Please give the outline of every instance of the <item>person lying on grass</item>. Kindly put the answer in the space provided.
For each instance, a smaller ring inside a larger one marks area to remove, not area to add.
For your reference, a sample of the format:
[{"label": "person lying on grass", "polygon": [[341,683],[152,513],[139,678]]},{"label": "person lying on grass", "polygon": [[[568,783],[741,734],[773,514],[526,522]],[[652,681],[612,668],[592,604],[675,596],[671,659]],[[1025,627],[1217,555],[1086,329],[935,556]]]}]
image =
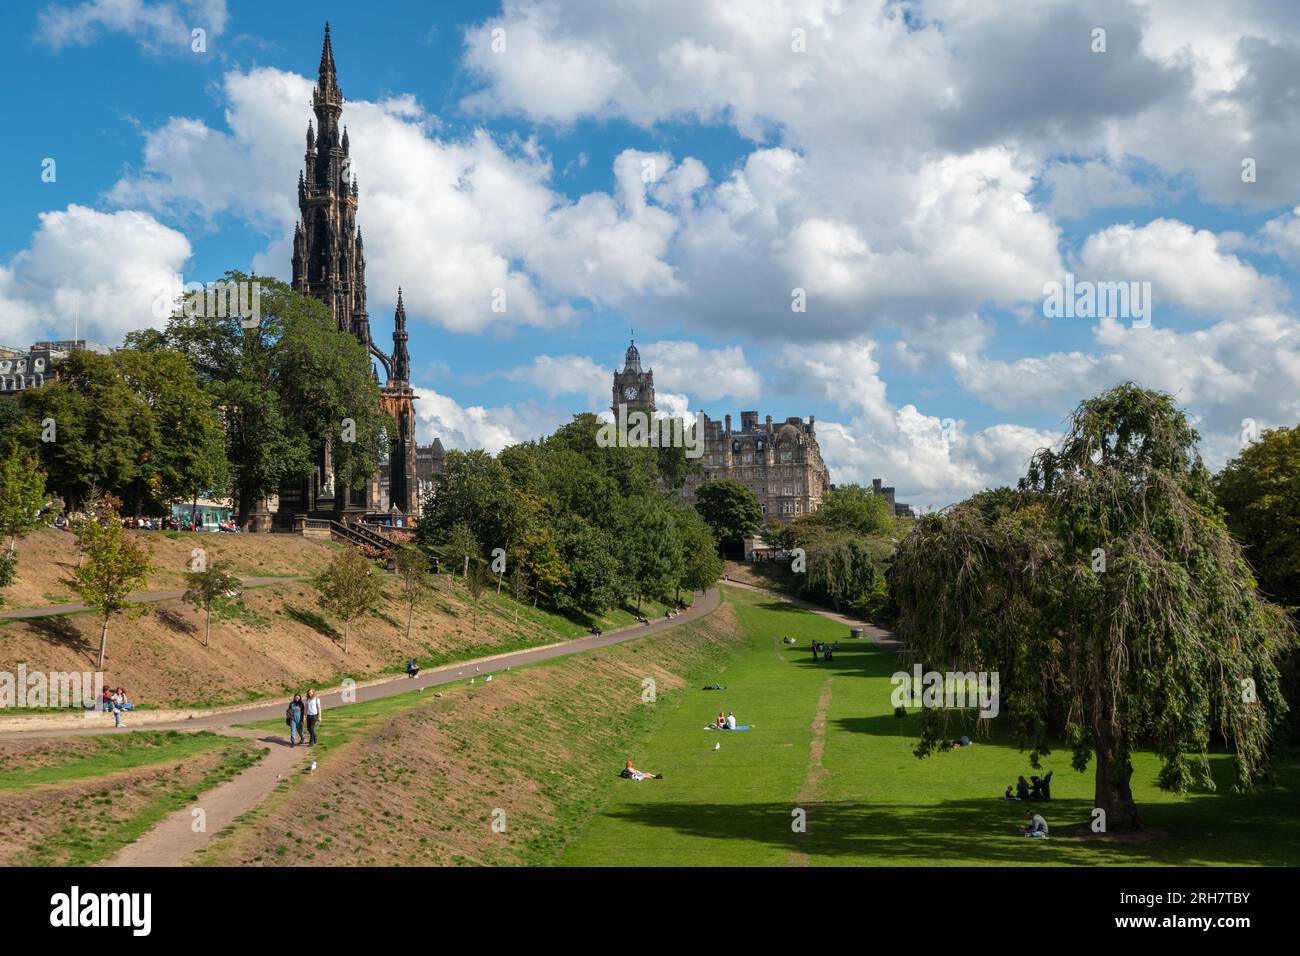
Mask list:
[{"label": "person lying on grass", "polygon": [[1019,827],[1023,836],[1044,838],[1048,837],[1048,826],[1044,818],[1039,814],[1032,811],[1026,811],[1025,817],[1030,821],[1028,825]]},{"label": "person lying on grass", "polygon": [[663,779],[663,775],[640,771],[634,768],[629,758],[625,763],[625,767],[620,774],[621,777],[638,781],[646,779]]}]

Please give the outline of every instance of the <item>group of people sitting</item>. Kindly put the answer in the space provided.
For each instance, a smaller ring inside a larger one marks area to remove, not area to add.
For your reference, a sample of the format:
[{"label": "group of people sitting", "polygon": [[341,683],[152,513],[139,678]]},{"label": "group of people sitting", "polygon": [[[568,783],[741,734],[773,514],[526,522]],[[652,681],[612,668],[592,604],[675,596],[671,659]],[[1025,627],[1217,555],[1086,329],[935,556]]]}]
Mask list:
[{"label": "group of people sitting", "polygon": [[839,641],[835,641],[833,645],[814,640],[812,643],[812,653],[814,662],[818,661],[820,653],[823,660],[829,661],[833,660],[833,652],[839,649]]},{"label": "group of people sitting", "polygon": [[124,688],[119,687],[114,691],[106,687],[101,696],[101,711],[106,712],[113,712],[116,727],[126,726],[121,714],[134,709],[134,705],[126,694]]},{"label": "group of people sitting", "polygon": [[1051,800],[1050,781],[1054,771],[1049,771],[1044,777],[1032,776],[1028,783],[1023,775],[1018,778],[1013,796],[1013,787],[1008,785],[1002,799],[1011,800],[1038,800],[1047,801]]},{"label": "group of people sitting", "polygon": [[709,725],[711,729],[726,730],[735,730],[737,726],[736,720],[733,713],[729,712],[725,715],[721,712],[719,712],[713,724]]},{"label": "group of people sitting", "polygon": [[684,605],[679,603],[679,604],[672,608],[665,608],[665,619],[676,617],[685,612],[686,608]]}]

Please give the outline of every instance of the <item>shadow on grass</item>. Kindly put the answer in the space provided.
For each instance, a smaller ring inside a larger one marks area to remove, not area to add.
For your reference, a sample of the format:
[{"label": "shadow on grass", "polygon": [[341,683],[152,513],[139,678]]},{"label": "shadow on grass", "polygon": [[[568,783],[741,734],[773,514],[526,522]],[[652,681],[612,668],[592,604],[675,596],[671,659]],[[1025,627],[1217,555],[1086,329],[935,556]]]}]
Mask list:
[{"label": "shadow on grass", "polygon": [[62,647],[89,654],[93,660],[98,649],[79,632],[72,618],[68,616],[52,616],[52,617],[28,619],[25,623],[39,639],[57,647]]},{"label": "shadow on grass", "polygon": [[292,605],[285,605],[284,612],[291,619],[312,629],[333,641],[341,640],[341,633],[334,628],[323,615],[317,612]]},{"label": "shadow on grass", "polygon": [[715,804],[649,802],[612,808],[604,814],[621,822],[667,830],[689,837],[804,851],[817,862],[910,865],[1130,865],[1153,864],[1220,865],[1294,865],[1300,861],[1300,818],[1282,806],[1295,807],[1295,795],[1284,790],[1250,796],[1201,797],[1147,807],[1144,816],[1149,830],[1138,834],[1062,835],[1062,828],[1089,823],[1091,810],[1089,801],[1063,800],[1031,805],[1045,816],[1054,833],[1048,840],[1030,840],[1018,834],[1026,804],[993,798],[949,800],[925,806],[851,802],[813,802],[800,805],[807,813],[807,834],[791,833],[791,805],[783,803]]},{"label": "shadow on grass", "polygon": [[173,609],[158,605],[154,605],[154,616],[164,625],[174,631],[190,635],[198,634],[198,628],[192,621],[178,613]]}]

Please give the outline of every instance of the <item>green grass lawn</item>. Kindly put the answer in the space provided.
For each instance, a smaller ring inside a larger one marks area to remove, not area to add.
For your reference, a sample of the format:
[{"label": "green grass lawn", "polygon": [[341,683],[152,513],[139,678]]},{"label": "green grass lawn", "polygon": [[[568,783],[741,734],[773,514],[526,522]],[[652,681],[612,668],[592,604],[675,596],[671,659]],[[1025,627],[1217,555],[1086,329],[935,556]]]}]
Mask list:
[{"label": "green grass lawn", "polygon": [[[896,658],[866,642],[850,642],[840,625],[751,593],[726,590],[748,635],[748,647],[717,676],[725,692],[692,691],[667,704],[631,757],[640,769],[664,773],[665,780],[633,782],[610,776],[608,800],[558,862],[570,865],[1001,865],[1152,865],[1249,864],[1294,865],[1300,862],[1300,763],[1293,752],[1276,759],[1277,786],[1251,794],[1231,793],[1232,757],[1211,756],[1218,790],[1175,796],[1157,788],[1158,759],[1143,752],[1135,758],[1134,791],[1148,829],[1137,838],[1104,840],[1067,835],[1061,829],[1090,821],[1094,775],[1072,771],[1064,749],[1044,758],[1044,769],[1054,769],[1052,802],[1028,804],[998,800],[1007,785],[1032,772],[1026,755],[998,737],[921,760],[914,757],[918,717],[895,718],[890,700]],[[1040,808],[1055,833],[1046,841],[1024,839],[1016,832],[1026,806]],[[734,711],[739,723],[756,726],[745,733],[706,732],[702,729],[720,709]],[[813,663],[808,647],[812,638],[842,641],[833,663]],[[807,832],[792,832],[792,812],[806,810]],[[813,731],[820,704],[825,708],[823,733]],[[785,634],[798,639],[794,647],[780,643]]]},{"label": "green grass lawn", "polygon": [[92,737],[92,751],[74,753],[38,766],[22,766],[0,769],[0,792],[101,777],[119,771],[185,758],[230,745],[231,740],[209,732],[190,733],[137,731],[126,735]]}]

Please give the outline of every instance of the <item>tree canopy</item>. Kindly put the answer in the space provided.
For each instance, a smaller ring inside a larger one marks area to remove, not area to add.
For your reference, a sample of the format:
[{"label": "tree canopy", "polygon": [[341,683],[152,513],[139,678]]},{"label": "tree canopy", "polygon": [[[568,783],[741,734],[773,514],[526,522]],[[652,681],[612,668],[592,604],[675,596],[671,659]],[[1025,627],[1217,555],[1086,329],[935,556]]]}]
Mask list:
[{"label": "tree canopy", "polygon": [[[1282,612],[1259,595],[1253,576],[1215,503],[1210,477],[1195,447],[1199,437],[1170,397],[1129,383],[1087,400],[1074,411],[1061,447],[1036,454],[1019,488],[984,492],[944,512],[921,519],[900,545],[888,577],[900,613],[899,630],[915,660],[934,670],[999,672],[1002,712],[1036,764],[1059,736],[1068,742],[1077,771],[1095,757],[1095,806],[1103,810],[1111,830],[1141,825],[1130,787],[1133,750],[1148,746],[1163,758],[1161,786],[1180,792],[1195,784],[1213,787],[1206,755],[1215,729],[1235,751],[1238,786],[1250,787],[1267,772],[1271,733],[1287,709],[1279,690],[1277,659],[1295,640]],[[932,752],[943,728],[943,712],[925,711],[918,756]]]}]

